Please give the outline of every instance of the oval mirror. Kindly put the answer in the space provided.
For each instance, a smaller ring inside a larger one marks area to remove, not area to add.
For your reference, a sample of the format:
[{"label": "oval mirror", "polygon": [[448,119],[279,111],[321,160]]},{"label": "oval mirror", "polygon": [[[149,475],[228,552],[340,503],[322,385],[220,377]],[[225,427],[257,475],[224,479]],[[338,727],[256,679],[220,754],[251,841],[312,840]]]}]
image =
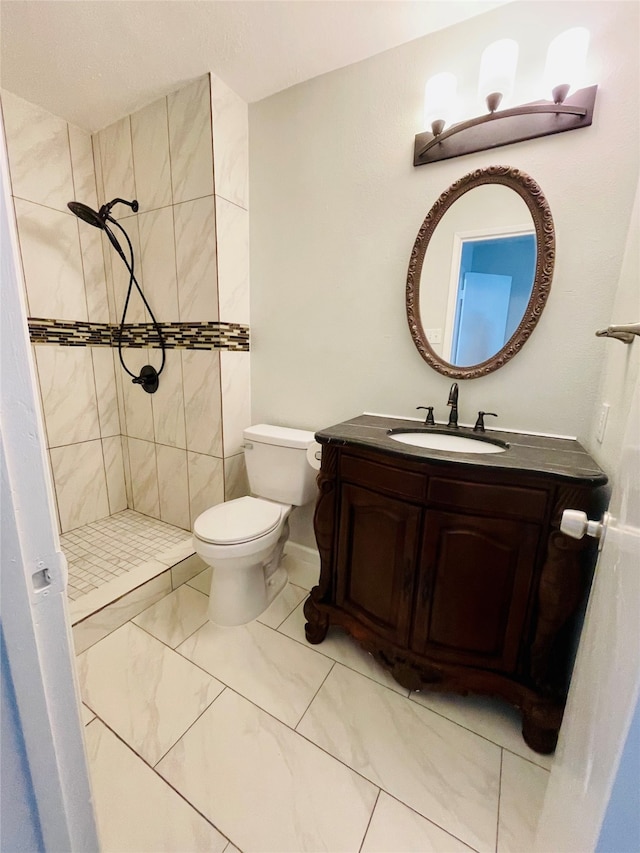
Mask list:
[{"label": "oval mirror", "polygon": [[555,237],[551,212],[539,186],[531,177],[511,167],[494,166],[472,172],[456,182],[438,198],[422,224],[412,251],[407,280],[406,301],[408,323],[416,347],[427,363],[442,374],[455,378],[476,378],[498,369],[520,351],[536,324],[550,291],[555,255]]}]

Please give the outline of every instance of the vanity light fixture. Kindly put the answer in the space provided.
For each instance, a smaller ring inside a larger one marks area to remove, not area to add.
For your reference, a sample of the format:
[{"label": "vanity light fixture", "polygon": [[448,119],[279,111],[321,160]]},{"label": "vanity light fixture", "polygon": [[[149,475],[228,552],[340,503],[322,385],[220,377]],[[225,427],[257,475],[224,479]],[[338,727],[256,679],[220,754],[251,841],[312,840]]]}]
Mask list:
[{"label": "vanity light fixture", "polygon": [[482,57],[479,78],[479,93],[486,101],[488,113],[447,127],[446,105],[442,105],[444,88],[439,88],[434,81],[451,75],[437,75],[429,80],[425,89],[425,116],[431,129],[415,135],[414,166],[422,165],[518,142],[592,125],[597,84],[569,93],[572,85],[580,82],[586,57],[589,35],[585,28],[574,28],[560,34],[549,46],[544,78],[552,98],[498,110],[501,103],[506,102],[512,91],[518,55],[518,44],[510,39],[503,39],[488,46]]}]

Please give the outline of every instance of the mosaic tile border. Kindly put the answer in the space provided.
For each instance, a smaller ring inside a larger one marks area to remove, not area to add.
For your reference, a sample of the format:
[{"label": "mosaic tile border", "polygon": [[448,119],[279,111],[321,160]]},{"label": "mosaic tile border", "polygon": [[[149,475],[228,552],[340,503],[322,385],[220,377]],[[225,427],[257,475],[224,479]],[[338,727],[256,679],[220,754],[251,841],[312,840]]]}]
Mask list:
[{"label": "mosaic tile border", "polygon": [[[60,346],[98,346],[117,347],[119,339],[124,347],[136,348],[159,347],[158,336],[153,323],[125,324],[120,337],[120,324],[92,323],[84,321],[67,321],[51,319],[29,318],[28,322],[31,342],[35,344],[56,344]],[[249,325],[213,321],[209,322],[177,322],[160,324],[166,347],[170,349],[249,351]]]}]

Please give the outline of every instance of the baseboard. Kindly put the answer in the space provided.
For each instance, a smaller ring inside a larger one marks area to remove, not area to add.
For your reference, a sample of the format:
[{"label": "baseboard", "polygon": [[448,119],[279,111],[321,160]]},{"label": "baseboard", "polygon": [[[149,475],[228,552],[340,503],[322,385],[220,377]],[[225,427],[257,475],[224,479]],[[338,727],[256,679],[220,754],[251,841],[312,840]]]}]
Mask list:
[{"label": "baseboard", "polygon": [[285,548],[286,552],[296,559],[310,563],[319,570],[320,568],[320,558],[317,549],[302,545],[292,541],[288,541]]},{"label": "baseboard", "polygon": [[320,566],[320,559],[318,550],[289,541],[285,546],[285,555],[283,564],[287,570],[290,582],[307,590],[311,590],[319,582]]}]

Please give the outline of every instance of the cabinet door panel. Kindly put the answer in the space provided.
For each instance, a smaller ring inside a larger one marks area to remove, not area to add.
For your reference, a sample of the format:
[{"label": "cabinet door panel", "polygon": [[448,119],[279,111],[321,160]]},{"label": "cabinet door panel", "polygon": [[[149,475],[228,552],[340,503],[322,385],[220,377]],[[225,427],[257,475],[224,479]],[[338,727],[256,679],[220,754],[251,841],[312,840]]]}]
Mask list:
[{"label": "cabinet door panel", "polygon": [[409,637],[411,604],[414,584],[414,570],[418,554],[418,538],[421,512],[419,508],[366,489],[344,484],[341,491],[340,529],[337,566],[337,602],[340,607],[391,641],[406,645]]},{"label": "cabinet door panel", "polygon": [[449,661],[463,662],[505,671],[514,671],[517,660],[520,637],[526,615],[528,597],[535,561],[538,528],[533,524],[500,519],[490,519],[464,514],[431,511],[426,514],[424,545],[421,570],[419,604],[415,618],[413,645],[416,650]]}]

